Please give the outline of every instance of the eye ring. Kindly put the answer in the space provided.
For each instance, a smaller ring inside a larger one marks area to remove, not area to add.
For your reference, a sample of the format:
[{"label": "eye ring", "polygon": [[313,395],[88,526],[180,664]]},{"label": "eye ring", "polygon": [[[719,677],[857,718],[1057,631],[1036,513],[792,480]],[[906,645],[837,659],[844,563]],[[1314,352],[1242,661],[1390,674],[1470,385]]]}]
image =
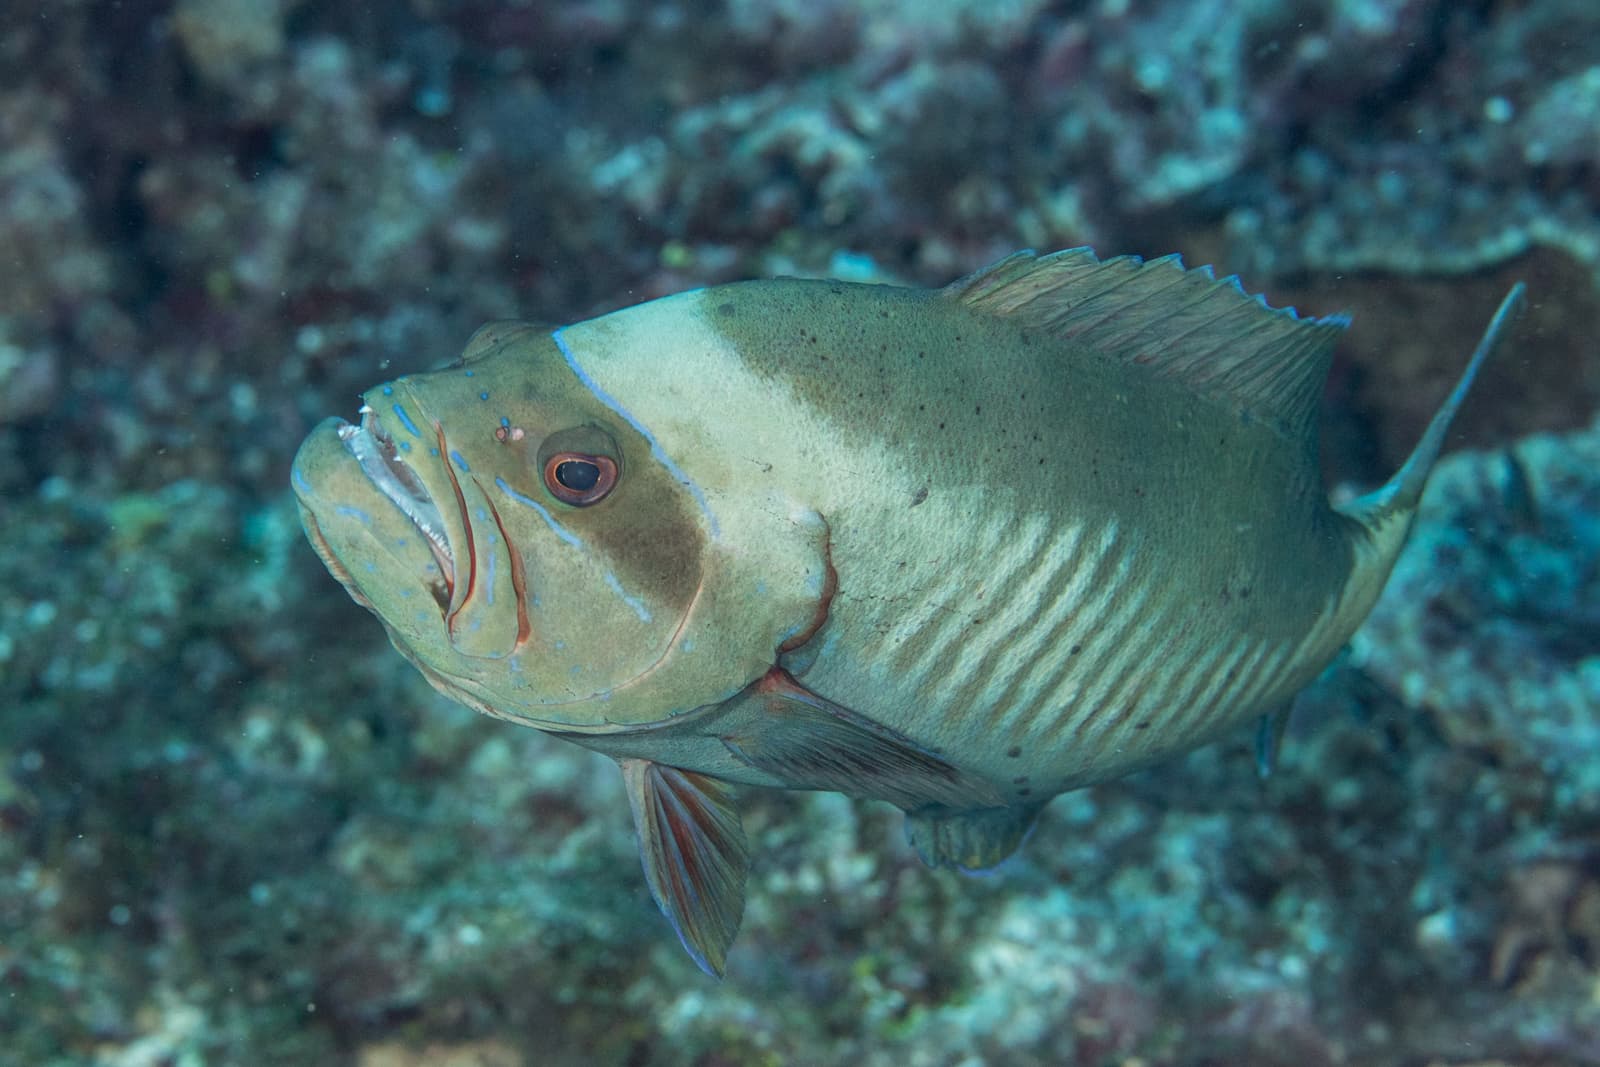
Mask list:
[{"label": "eye ring", "polygon": [[616,462],[608,456],[572,451],[561,451],[550,456],[544,463],[543,478],[546,489],[557,499],[572,506],[583,507],[597,503],[609,494],[616,485],[618,470]]}]

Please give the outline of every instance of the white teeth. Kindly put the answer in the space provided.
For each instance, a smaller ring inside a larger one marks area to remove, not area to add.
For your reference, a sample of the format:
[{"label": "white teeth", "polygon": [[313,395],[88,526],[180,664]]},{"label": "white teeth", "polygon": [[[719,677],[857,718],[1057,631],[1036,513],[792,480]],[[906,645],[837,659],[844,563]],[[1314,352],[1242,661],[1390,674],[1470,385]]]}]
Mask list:
[{"label": "white teeth", "polygon": [[441,514],[420,479],[399,454],[392,440],[369,407],[363,406],[360,425],[347,424],[339,428],[340,438],[373,484],[399,507],[427,539],[442,571],[453,576],[454,560],[443,532],[444,526]]}]

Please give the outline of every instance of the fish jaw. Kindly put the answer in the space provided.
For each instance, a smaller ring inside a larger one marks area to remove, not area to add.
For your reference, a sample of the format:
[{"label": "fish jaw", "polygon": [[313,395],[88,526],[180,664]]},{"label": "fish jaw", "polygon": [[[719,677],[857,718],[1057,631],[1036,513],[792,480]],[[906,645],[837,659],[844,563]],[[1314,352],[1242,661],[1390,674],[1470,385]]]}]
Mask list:
[{"label": "fish jaw", "polygon": [[[429,378],[402,378],[369,391],[364,398],[363,428],[377,436],[389,463],[369,470],[375,484],[405,512],[413,508],[407,492],[417,490],[433,505],[420,516],[418,527],[430,525],[435,517],[453,564],[453,579],[444,618],[447,639],[453,651],[470,659],[503,659],[522,649],[531,634],[526,566],[484,482],[494,481],[466,441],[455,439],[465,432],[457,422],[454,436],[423,400]],[[399,484],[387,478],[392,473],[399,475]]]},{"label": "fish jaw", "polygon": [[[373,394],[362,408],[359,423],[328,419],[309,436],[296,460],[293,481],[309,538],[330,570],[357,600],[377,612],[395,631],[414,630],[409,646],[418,650],[438,643],[441,623],[450,648],[471,659],[500,659],[522,648],[530,633],[523,562],[493,505],[467,471],[455,471],[446,457],[456,455],[440,428],[426,421],[412,398],[394,404],[391,418],[379,413]],[[429,595],[426,601],[415,597],[419,586]]]},{"label": "fish jaw", "polygon": [[416,473],[400,456],[396,442],[370,407],[363,405],[359,425],[338,420],[336,431],[341,443],[374,488],[389,500],[412,523],[432,552],[445,584],[445,600],[452,599],[456,581],[455,555],[446,534],[444,519],[433,497]]},{"label": "fish jaw", "polygon": [[332,575],[361,603],[389,624],[397,642],[414,649],[437,634],[455,577],[455,563],[447,541],[442,545],[411,516],[432,517],[413,501],[409,512],[379,486],[388,484],[398,492],[405,484],[396,475],[380,484],[368,472],[385,464],[381,444],[371,432],[337,417],[320,423],[304,440],[293,462],[291,481],[307,536]]}]

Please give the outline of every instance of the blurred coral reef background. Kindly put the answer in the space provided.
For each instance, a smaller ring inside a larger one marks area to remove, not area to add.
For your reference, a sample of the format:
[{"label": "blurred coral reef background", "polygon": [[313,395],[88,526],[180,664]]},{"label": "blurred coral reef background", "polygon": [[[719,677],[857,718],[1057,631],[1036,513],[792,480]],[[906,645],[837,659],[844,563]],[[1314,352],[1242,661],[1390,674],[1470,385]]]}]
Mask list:
[{"label": "blurred coral reef background", "polygon": [[[1600,173],[1600,7],[1591,0],[721,0],[422,0],[367,5],[267,0],[53,0],[0,6],[0,1035],[3,1065],[598,1064],[1564,1065],[1600,1063]],[[1391,590],[1350,651],[1303,699],[1278,775],[1258,783],[1245,736],[1051,806],[1025,853],[989,879],[922,870],[889,810],[828,795],[759,794],[745,816],[757,856],[744,932],[720,986],[685,959],[645,893],[619,779],[583,752],[442,703],[393,652],[302,543],[285,479],[303,432],[385,375],[449,362],[481,321],[514,316],[563,323],[691,286],[780,273],[937,285],[1018,248],[1079,246],[1216,263],[1277,303],[1356,316],[1328,390],[1324,465],[1337,483],[1371,485],[1403,458],[1510,281],[1528,279],[1534,307],[1467,410]]]}]

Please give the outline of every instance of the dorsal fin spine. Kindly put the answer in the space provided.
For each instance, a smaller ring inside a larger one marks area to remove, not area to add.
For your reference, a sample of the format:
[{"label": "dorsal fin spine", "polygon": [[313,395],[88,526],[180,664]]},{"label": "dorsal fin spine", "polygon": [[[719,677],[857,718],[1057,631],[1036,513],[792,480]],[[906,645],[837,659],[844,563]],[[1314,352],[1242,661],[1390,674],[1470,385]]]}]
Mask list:
[{"label": "dorsal fin spine", "polygon": [[979,312],[1004,317],[1112,359],[1149,368],[1148,372],[1185,382],[1190,388],[1242,413],[1257,413],[1287,436],[1309,446],[1314,439],[1315,416],[1333,342],[1347,322],[1343,318],[1305,319],[1291,309],[1272,309],[1262,297],[1249,295],[1235,275],[1219,280],[1209,267],[1186,270],[1177,254],[1146,261],[1131,255],[1101,261],[1088,248],[1075,248],[1040,257],[1030,252],[1018,253],[948,286],[945,295]]}]

